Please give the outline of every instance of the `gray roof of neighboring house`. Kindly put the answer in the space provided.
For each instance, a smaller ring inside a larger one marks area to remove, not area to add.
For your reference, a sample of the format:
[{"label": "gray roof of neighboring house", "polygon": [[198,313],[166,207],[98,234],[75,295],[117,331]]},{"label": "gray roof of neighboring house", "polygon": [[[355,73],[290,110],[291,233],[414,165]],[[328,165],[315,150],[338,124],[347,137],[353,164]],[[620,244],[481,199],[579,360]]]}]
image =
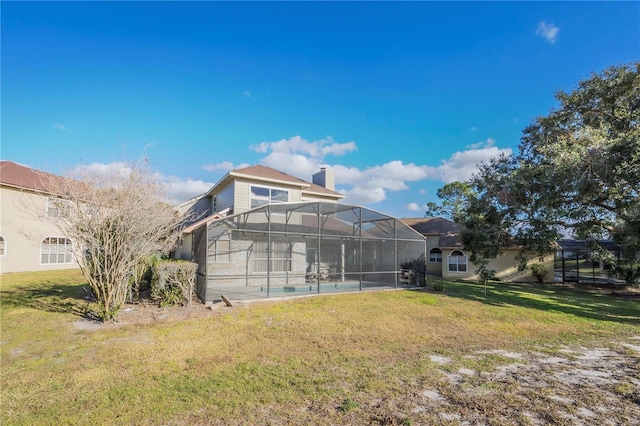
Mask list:
[{"label": "gray roof of neighboring house", "polygon": [[428,218],[401,218],[400,220],[421,234],[427,236],[439,236],[439,247],[450,248],[457,248],[462,247],[462,243],[460,240],[460,234],[464,228],[463,226],[452,221],[438,217],[430,217]]},{"label": "gray roof of neighboring house", "polygon": [[621,247],[613,240],[600,240],[596,241],[576,240],[569,239],[565,240],[558,240],[557,242],[558,248],[565,250],[571,250],[575,251],[580,250],[591,250],[597,245],[604,249],[611,251],[620,251]]},{"label": "gray roof of neighboring house", "polygon": [[0,161],[0,183],[3,185],[12,186],[17,188],[54,194],[59,193],[60,186],[64,178],[56,175],[29,168],[11,161]]}]

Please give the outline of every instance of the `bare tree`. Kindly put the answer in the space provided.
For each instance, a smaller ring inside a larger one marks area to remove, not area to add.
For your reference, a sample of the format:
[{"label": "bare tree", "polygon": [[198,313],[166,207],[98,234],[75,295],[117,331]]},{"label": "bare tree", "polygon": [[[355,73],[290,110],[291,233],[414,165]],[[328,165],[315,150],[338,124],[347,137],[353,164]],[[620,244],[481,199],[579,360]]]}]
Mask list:
[{"label": "bare tree", "polygon": [[137,267],[151,255],[168,252],[175,246],[178,229],[183,218],[172,206],[163,201],[162,186],[153,180],[153,175],[146,165],[147,159],[142,159],[134,163],[125,162],[106,170],[98,171],[88,168],[55,183],[60,197],[57,202],[60,213],[56,222],[61,231],[76,244],[79,250],[74,250],[77,261],[86,278],[97,301],[98,309],[97,315],[104,321],[115,320],[130,291],[132,283],[131,278]]}]

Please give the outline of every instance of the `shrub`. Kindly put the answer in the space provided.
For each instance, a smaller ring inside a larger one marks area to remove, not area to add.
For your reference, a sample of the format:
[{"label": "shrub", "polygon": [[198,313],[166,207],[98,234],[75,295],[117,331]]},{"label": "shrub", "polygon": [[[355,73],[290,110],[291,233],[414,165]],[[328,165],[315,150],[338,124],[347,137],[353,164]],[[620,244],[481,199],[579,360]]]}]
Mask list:
[{"label": "shrub", "polygon": [[156,299],[160,299],[161,306],[179,305],[190,306],[195,285],[197,264],[185,261],[160,261],[155,266],[157,280],[154,280],[152,291],[152,297]]},{"label": "shrub", "polygon": [[433,290],[437,292],[443,292],[444,290],[444,283],[441,281],[436,280],[436,281],[433,282]]},{"label": "shrub", "polygon": [[543,284],[545,281],[546,276],[548,272],[548,270],[543,263],[535,263],[530,265],[530,267],[532,274],[535,278],[538,284]]},{"label": "shrub", "polygon": [[612,268],[612,274],[617,278],[624,280],[627,285],[636,285],[640,286],[640,265],[617,265]]}]

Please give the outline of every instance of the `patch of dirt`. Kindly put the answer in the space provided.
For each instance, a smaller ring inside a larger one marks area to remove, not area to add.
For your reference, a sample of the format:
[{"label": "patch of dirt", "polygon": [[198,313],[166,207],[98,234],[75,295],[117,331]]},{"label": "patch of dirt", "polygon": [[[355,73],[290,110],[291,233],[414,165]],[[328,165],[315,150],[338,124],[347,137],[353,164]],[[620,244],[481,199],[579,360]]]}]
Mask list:
[{"label": "patch of dirt", "polygon": [[[626,341],[613,341],[610,348],[590,348],[580,347],[564,348],[556,352],[567,356],[560,357],[541,352],[534,352],[517,354],[505,351],[476,351],[472,359],[478,359],[490,355],[503,357],[505,362],[487,371],[475,372],[461,368],[454,373],[445,370],[442,363],[437,362],[439,356],[430,356],[433,363],[438,365],[445,380],[437,389],[424,389],[411,401],[413,418],[419,424],[432,422],[436,419],[471,425],[492,423],[507,424],[523,424],[612,425],[622,424],[640,426],[640,345],[636,344],[640,336],[635,336]],[[457,361],[451,360],[449,367]]]},{"label": "patch of dirt", "polygon": [[120,312],[116,322],[108,323],[104,323],[92,317],[88,316],[77,321],[73,324],[76,330],[85,331],[94,331],[102,329],[106,327],[116,327],[134,324],[152,323],[158,321],[173,321],[189,319],[203,318],[218,315],[223,312],[228,312],[243,304],[237,303],[232,307],[228,307],[223,303],[217,303],[205,305],[199,302],[193,302],[191,307],[172,306],[170,307],[161,307],[154,303],[144,301],[139,303],[125,305]]}]

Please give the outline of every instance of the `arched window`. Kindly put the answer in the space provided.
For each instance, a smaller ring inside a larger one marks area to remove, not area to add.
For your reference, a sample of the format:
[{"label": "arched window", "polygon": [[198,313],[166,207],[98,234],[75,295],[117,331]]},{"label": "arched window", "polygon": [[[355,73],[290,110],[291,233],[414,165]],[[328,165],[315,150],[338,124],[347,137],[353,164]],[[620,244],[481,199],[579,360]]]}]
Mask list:
[{"label": "arched window", "polygon": [[5,256],[6,254],[6,241],[4,237],[0,235],[0,256]]},{"label": "arched window", "polygon": [[442,263],[442,250],[438,248],[434,248],[430,250],[429,255],[429,262],[432,263]]},{"label": "arched window", "polygon": [[47,237],[42,241],[41,252],[41,264],[66,264],[72,262],[71,240],[63,237]]},{"label": "arched window", "polygon": [[467,258],[462,251],[458,250],[454,250],[448,258],[448,270],[451,272],[467,272]]}]

